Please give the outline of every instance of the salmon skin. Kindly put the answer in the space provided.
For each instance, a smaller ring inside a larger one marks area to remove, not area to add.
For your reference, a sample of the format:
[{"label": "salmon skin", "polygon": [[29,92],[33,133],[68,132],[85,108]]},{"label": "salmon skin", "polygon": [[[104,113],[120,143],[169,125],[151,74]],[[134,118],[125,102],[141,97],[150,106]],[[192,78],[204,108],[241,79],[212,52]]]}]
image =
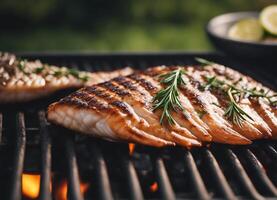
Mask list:
[{"label": "salmon skin", "polygon": [[32,61],[23,60],[12,54],[0,52],[0,104],[7,103],[25,102],[47,96],[59,90],[71,88],[80,88],[87,85],[90,85],[109,80],[120,75],[127,75],[133,72],[132,68],[127,68],[116,70],[112,72],[99,72],[93,73],[81,71],[64,67],[59,67],[42,63],[38,60]]},{"label": "salmon skin", "polygon": [[[234,70],[218,64],[212,64],[204,66],[159,66],[148,69],[144,71],[137,71],[130,75],[117,77],[105,82],[82,88],[48,107],[47,117],[50,122],[67,128],[82,134],[93,136],[110,140],[117,140],[131,142],[158,147],[179,145],[187,148],[198,147],[211,142],[238,145],[242,145],[251,144],[252,140],[277,138],[277,118],[276,106],[271,105],[266,99],[261,97],[251,98],[246,96],[237,104],[254,120],[246,119],[239,124],[234,123],[225,113],[228,106],[228,97],[216,89],[211,90],[207,89],[203,90],[203,85],[207,85],[207,77],[215,77],[219,80],[231,85],[232,84],[239,88],[254,88],[259,91],[266,90],[271,94],[275,93],[256,81]],[[159,76],[180,68],[184,69],[185,73],[181,76],[186,83],[180,90],[179,99],[186,113],[176,110],[172,111],[172,115],[177,123],[175,124],[161,124],[160,120],[162,112],[159,110],[153,110],[153,97],[166,86],[160,83]]]}]

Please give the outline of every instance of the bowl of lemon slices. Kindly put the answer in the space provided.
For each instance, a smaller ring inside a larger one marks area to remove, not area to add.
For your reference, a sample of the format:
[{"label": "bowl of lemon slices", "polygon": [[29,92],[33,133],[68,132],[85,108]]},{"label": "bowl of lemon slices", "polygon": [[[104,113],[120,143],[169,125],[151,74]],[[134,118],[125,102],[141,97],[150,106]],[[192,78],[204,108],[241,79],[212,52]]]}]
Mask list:
[{"label": "bowl of lemon slices", "polygon": [[206,31],[211,41],[217,49],[224,52],[229,55],[233,56],[237,56],[245,58],[258,59],[277,60],[277,5],[270,5],[262,10],[261,12],[243,12],[229,13],[217,16],[210,20],[206,27]]}]

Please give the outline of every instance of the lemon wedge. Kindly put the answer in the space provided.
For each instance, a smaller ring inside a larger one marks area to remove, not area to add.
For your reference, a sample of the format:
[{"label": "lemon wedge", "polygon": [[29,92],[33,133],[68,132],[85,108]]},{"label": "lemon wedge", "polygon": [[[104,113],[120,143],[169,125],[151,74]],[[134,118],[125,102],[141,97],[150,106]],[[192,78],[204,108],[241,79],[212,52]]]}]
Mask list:
[{"label": "lemon wedge", "polygon": [[247,18],[249,19],[244,19],[240,20],[233,25],[231,27],[228,32],[228,36],[233,39],[237,40],[248,41],[259,41],[263,38],[263,34],[264,34],[263,28],[258,19],[252,18]]},{"label": "lemon wedge", "polygon": [[277,36],[277,5],[272,5],[263,9],[260,15],[260,21],[265,30],[269,32],[271,34]]}]

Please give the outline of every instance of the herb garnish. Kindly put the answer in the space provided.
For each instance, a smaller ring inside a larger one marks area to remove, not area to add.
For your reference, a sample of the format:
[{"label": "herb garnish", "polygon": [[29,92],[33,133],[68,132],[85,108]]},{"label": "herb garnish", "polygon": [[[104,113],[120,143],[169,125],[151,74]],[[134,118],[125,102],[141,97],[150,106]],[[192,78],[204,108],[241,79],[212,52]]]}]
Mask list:
[{"label": "herb garnish", "polygon": [[53,76],[57,77],[61,77],[63,74],[61,70],[58,70],[54,71],[54,72]]},{"label": "herb garnish", "polygon": [[171,113],[172,110],[177,111],[184,111],[184,109],[182,105],[181,104],[179,97],[179,87],[183,85],[185,85],[185,81],[183,80],[182,75],[186,73],[185,72],[184,69],[180,68],[171,72],[164,74],[160,76],[161,80],[160,81],[161,83],[166,85],[166,88],[159,91],[153,99],[153,110],[162,109],[163,111],[160,120],[161,125],[164,121],[164,119],[166,119],[170,125],[175,124],[177,123],[172,116]]},{"label": "herb garnish", "polygon": [[[229,84],[223,81],[216,78],[216,76],[211,76],[213,77],[206,77],[206,83],[200,86],[200,89],[204,90],[213,89],[219,89],[225,93],[228,97],[229,99],[229,104],[226,110],[224,115],[233,121],[233,123],[238,124],[240,127],[241,125],[242,120],[246,120],[246,118],[253,120],[245,111],[242,110],[238,104],[241,99],[246,98],[255,98],[260,97],[264,98],[268,100],[271,106],[277,106],[277,100],[274,100],[275,97],[277,97],[277,94],[269,95],[269,89],[266,93],[264,89],[257,90],[256,88],[248,89],[246,88],[240,89],[235,86],[241,81],[242,81],[242,77],[233,84]],[[194,59],[203,65],[209,65],[216,64],[216,63],[206,60],[202,58],[196,58]]]},{"label": "herb garnish", "polygon": [[240,100],[242,97],[242,90],[240,90],[233,85],[228,84],[216,78],[216,76],[211,76],[213,77],[206,77],[207,83],[202,86],[203,91],[204,90],[213,89],[219,89],[225,93],[228,97],[229,102],[228,105],[227,109],[225,111],[224,115],[234,123],[240,126],[243,120],[246,120],[246,118],[253,120],[238,104],[238,99]]},{"label": "herb garnish", "polygon": [[[271,94],[270,96],[269,91],[270,90],[266,91],[263,89],[257,90],[257,88],[255,87],[249,90],[250,89],[247,89],[243,90],[245,94],[244,93],[245,97],[251,97],[255,98],[260,97],[267,99],[271,106],[277,106],[277,97],[277,93],[273,94]],[[274,100],[275,98],[276,100]]]},{"label": "herb garnish", "polygon": [[211,76],[213,77],[206,77],[207,81],[207,83],[201,86],[202,91],[203,90],[207,90],[211,88],[217,88],[224,84],[224,82],[220,80],[217,79],[216,76]]},{"label": "herb garnish", "polygon": [[71,75],[78,79],[83,81],[85,82],[89,80],[89,76],[88,75],[84,75],[82,76],[80,71],[79,71],[75,69],[67,69],[65,70],[58,70],[54,71],[54,74],[52,74],[56,77],[67,76]]},{"label": "herb garnish", "polygon": [[20,71],[22,72],[26,75],[30,74],[29,73],[25,71],[26,60],[19,60],[19,61],[18,65],[17,65]]},{"label": "herb garnish", "polygon": [[67,72],[69,74],[75,77],[75,78],[79,78],[80,75],[78,70],[74,69],[68,69]]},{"label": "herb garnish", "polygon": [[228,96],[229,100],[229,104],[225,112],[225,116],[227,117],[235,123],[239,125],[241,125],[241,121],[246,119],[247,118],[253,120],[238,104],[241,99],[246,98],[257,98],[259,97],[267,99],[270,105],[272,106],[276,106],[277,104],[277,100],[273,99],[277,97],[277,94],[275,94],[269,95],[269,91],[266,92],[264,89],[257,90],[257,88],[248,89],[241,88],[243,89],[237,88],[236,84],[243,79],[240,79],[233,84],[229,84],[223,81],[216,78],[216,76],[212,76],[214,77],[206,77],[206,79],[207,83],[202,85],[201,87],[203,90],[214,89],[218,89],[222,91]]},{"label": "herb garnish", "polygon": [[226,110],[224,115],[229,119],[231,119],[233,123],[237,124],[237,125],[241,126],[241,122],[247,118],[253,121],[254,121],[252,117],[251,117],[244,111],[243,110],[238,104],[235,99],[233,92],[237,93],[236,89],[235,89],[231,87],[230,86],[227,92],[227,96],[228,95],[230,101],[228,106]]},{"label": "herb garnish", "polygon": [[[56,77],[66,76],[67,77],[70,75],[82,81],[87,82],[89,79],[88,73],[85,72],[83,73],[75,69],[61,68],[52,70],[50,66],[50,74],[51,74]],[[30,75],[32,73],[40,74],[41,73],[46,69],[48,68],[48,65],[46,64],[42,64],[41,66],[37,67],[31,72],[27,72],[26,69],[26,63],[29,61],[25,60],[18,60],[18,64],[17,65],[18,69],[26,75]],[[47,70],[47,73],[49,73],[49,70]]]},{"label": "herb garnish", "polygon": [[34,72],[37,74],[41,73],[45,68],[45,66],[43,64],[41,67],[37,67]]},{"label": "herb garnish", "polygon": [[217,64],[217,63],[207,60],[203,58],[197,57],[195,57],[195,60],[201,64],[204,65],[212,65]]}]

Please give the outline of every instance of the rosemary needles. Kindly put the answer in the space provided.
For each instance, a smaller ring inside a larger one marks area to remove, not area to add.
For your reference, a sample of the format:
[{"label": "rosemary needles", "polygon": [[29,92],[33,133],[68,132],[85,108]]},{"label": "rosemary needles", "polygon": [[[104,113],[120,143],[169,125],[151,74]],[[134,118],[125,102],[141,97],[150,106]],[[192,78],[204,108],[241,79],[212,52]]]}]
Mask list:
[{"label": "rosemary needles", "polygon": [[176,124],[176,122],[172,116],[171,112],[172,110],[177,111],[184,111],[184,109],[180,102],[179,95],[179,88],[183,85],[185,85],[185,81],[183,80],[182,75],[186,73],[185,72],[183,68],[178,68],[178,69],[160,76],[161,80],[159,81],[166,86],[165,88],[159,91],[153,99],[153,110],[162,109],[163,111],[160,120],[161,125],[164,121],[166,119],[170,125],[175,124]]},{"label": "rosemary needles", "polygon": [[[243,79],[241,78],[234,83],[229,83],[226,81],[218,79],[216,75],[211,77],[204,77],[207,79],[200,85],[199,89],[203,92],[208,90],[219,91],[223,94],[227,104],[225,108],[218,106],[224,109],[224,116],[233,123],[241,127],[243,121],[248,120],[254,121],[252,117],[243,110],[240,104],[241,100],[245,98],[262,98],[268,101],[270,106],[277,106],[277,94],[269,91],[266,92],[264,89],[248,88],[239,87],[238,84]],[[179,97],[179,89],[182,85],[186,85],[182,75],[186,74],[184,68],[180,68],[160,76],[160,83],[166,87],[160,90],[153,98],[153,110],[162,109],[162,114],[160,118],[160,123],[163,124],[165,120],[171,125],[177,123],[172,116],[172,111],[182,111],[185,115],[184,108],[181,103]],[[200,58],[196,58],[197,61],[203,65],[210,65],[217,64],[210,61]]]},{"label": "rosemary needles", "polygon": [[237,93],[236,89],[229,87],[228,91],[227,89],[227,94],[229,98],[230,101],[228,106],[226,110],[224,115],[228,118],[232,120],[232,122],[240,126],[243,120],[247,120],[245,119],[248,118],[253,121],[252,117],[251,117],[240,107],[236,101],[234,95],[233,97],[233,92]]}]

